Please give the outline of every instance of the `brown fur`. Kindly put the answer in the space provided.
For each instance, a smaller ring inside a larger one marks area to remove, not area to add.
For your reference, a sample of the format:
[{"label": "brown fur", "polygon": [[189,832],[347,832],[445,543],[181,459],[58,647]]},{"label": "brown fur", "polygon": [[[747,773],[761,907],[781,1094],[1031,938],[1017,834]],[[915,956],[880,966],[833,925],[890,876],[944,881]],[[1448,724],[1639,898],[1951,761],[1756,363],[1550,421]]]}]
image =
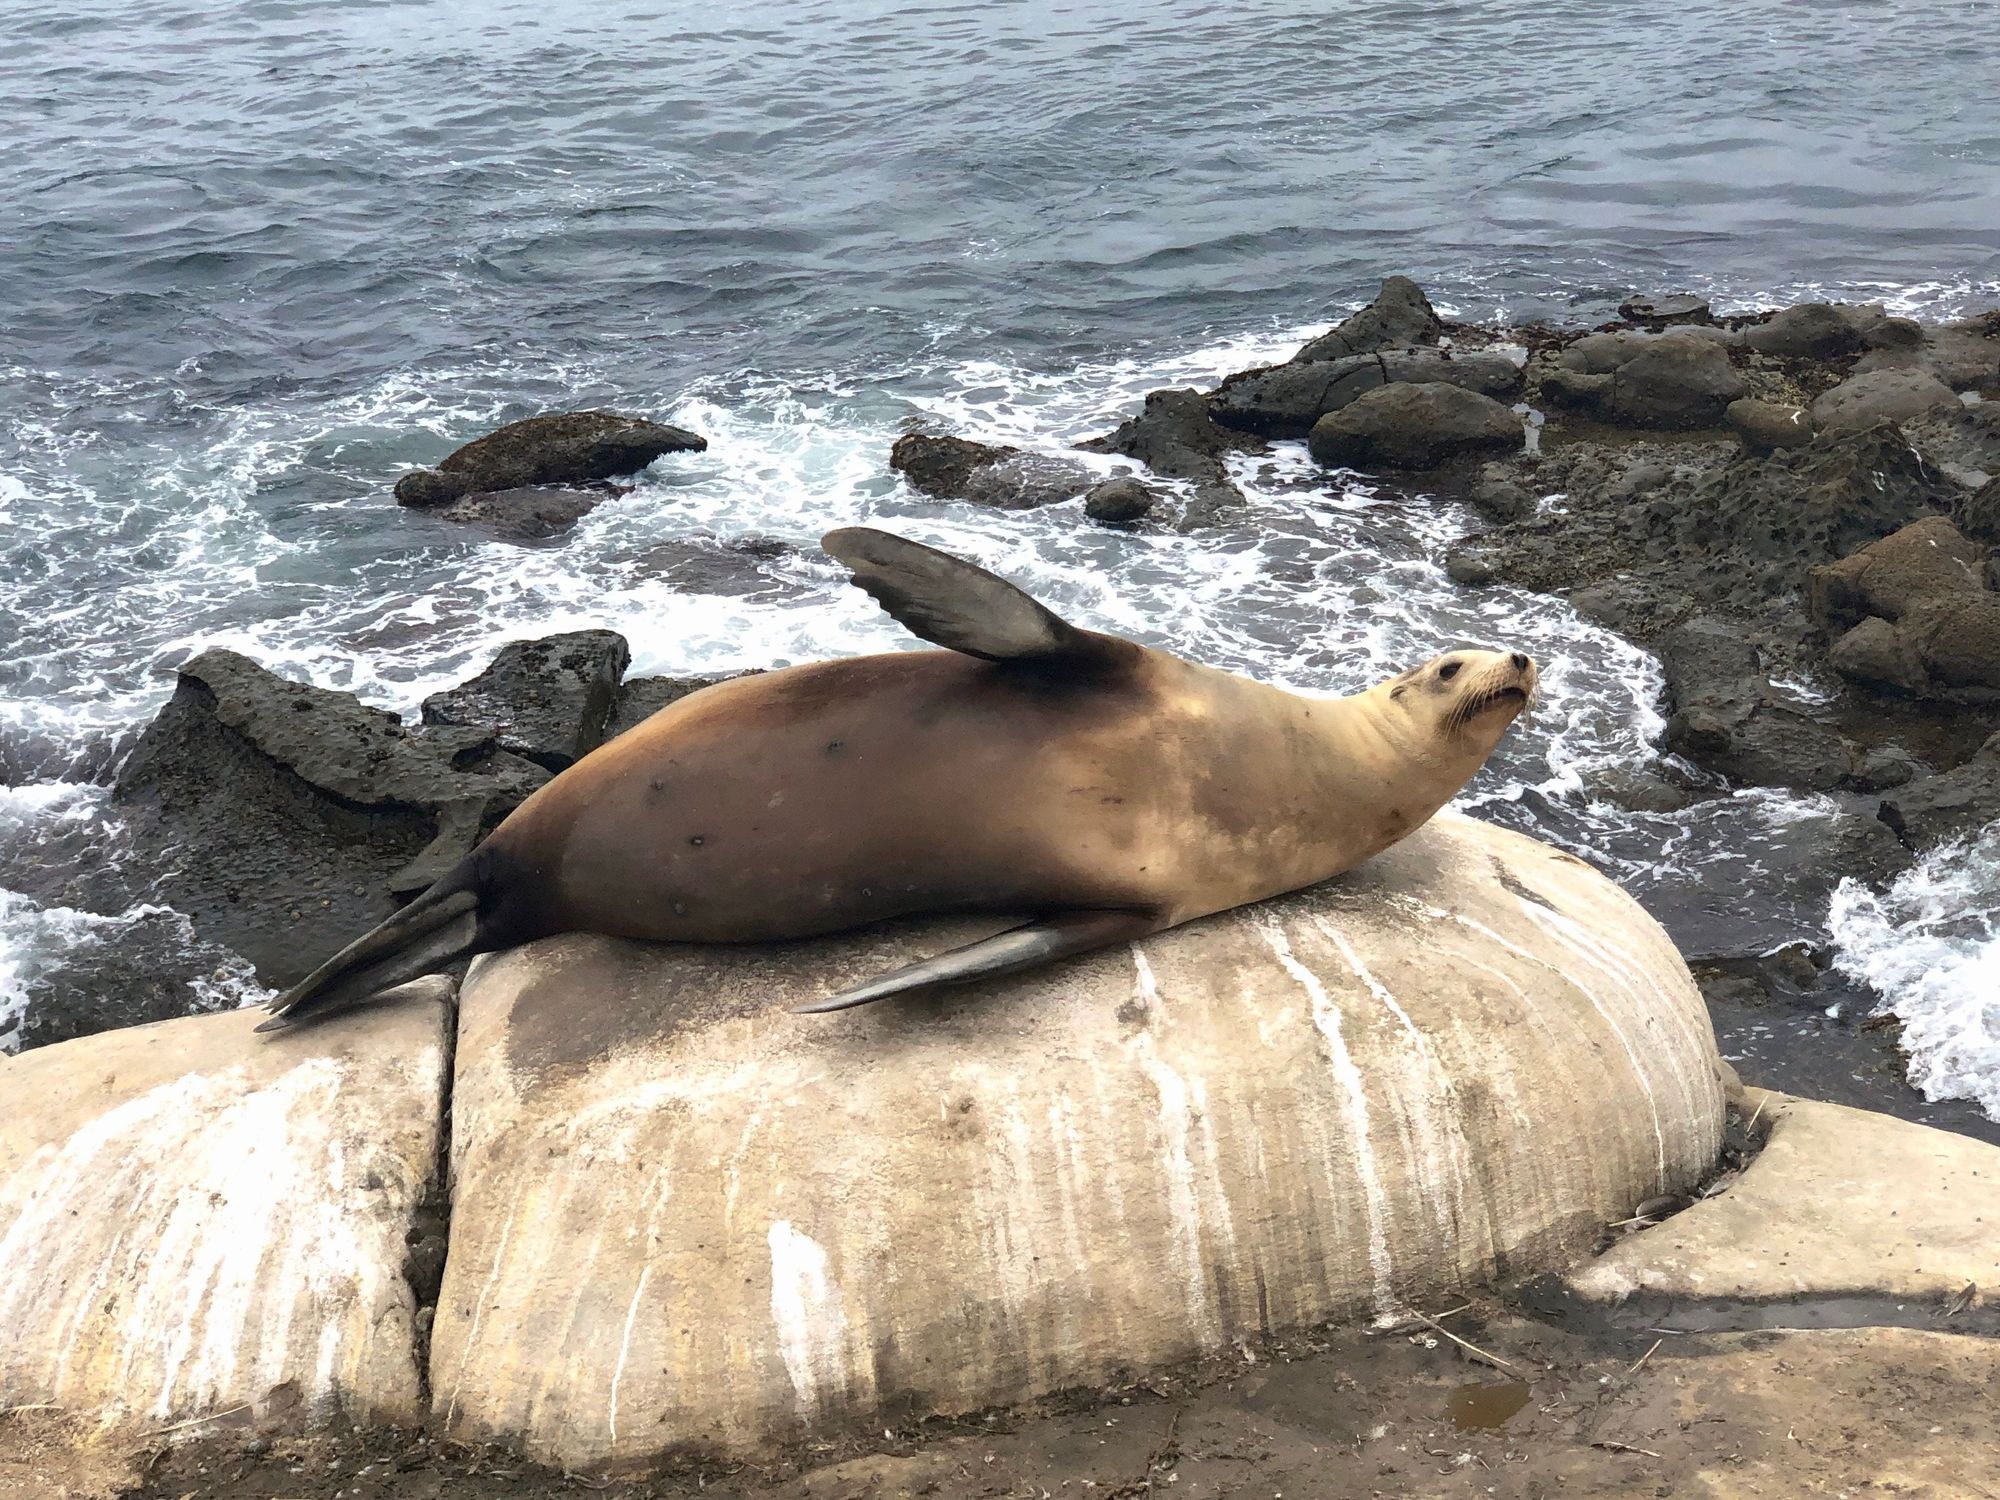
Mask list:
[{"label": "brown fur", "polygon": [[513,943],[572,929],[645,939],[737,942],[808,936],[911,913],[971,910],[1036,914],[1083,908],[1136,911],[1162,927],[1326,879],[1379,851],[1423,822],[1475,772],[1533,688],[1533,672],[1496,653],[1458,652],[1452,682],[1438,680],[1438,662],[1346,699],[1310,699],[1130,644],[1087,670],[924,650],[827,662],[729,681],[681,700],[587,758],[526,801],[475,855],[482,928]]}]

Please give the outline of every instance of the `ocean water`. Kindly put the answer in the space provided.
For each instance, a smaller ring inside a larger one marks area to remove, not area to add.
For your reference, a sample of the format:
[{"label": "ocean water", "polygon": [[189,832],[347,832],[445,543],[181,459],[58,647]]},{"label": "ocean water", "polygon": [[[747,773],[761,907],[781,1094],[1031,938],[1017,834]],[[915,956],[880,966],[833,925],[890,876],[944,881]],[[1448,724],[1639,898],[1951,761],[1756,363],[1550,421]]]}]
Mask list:
[{"label": "ocean water", "polygon": [[[1978,840],[1885,892],[1841,890],[1815,849],[1838,804],[1751,791],[1679,815],[1624,812],[1606,798],[1614,781],[1660,767],[1658,665],[1551,599],[1451,587],[1440,554],[1469,518],[1357,482],[1329,484],[1292,444],[1237,466],[1250,511],[1200,537],[1106,533],[1068,507],[1010,515],[923,500],[886,471],[887,446],[916,422],[1057,451],[1129,414],[1145,392],[1281,357],[1401,270],[1469,319],[1600,318],[1627,292],[1695,289],[1735,307],[1824,294],[1936,316],[2000,302],[2000,113],[1990,107],[2000,21],[1993,4],[1773,6],[1511,5],[804,4],[748,9],[654,4],[14,0],[0,11],[0,81],[10,139],[0,171],[0,1047],[38,1004],[87,993],[125,957],[204,1005],[253,995],[251,976],[122,874],[108,768],[170,691],[172,664],[212,644],[406,712],[514,638],[606,625],[631,638],[635,674],[753,667],[902,642],[813,549],[827,525],[871,519],[1000,567],[1074,618],[1310,690],[1347,691],[1456,642],[1518,644],[1544,663],[1544,701],[1466,797],[1472,810],[1566,843],[1610,869],[1697,954],[1833,941],[1843,970],[1904,1016],[1917,1087],[1999,1111],[2000,1030],[1976,997],[1989,991],[2000,849]],[[514,548],[393,506],[393,478],[505,419],[592,403],[655,415],[704,432],[709,452],[664,460],[557,547]],[[756,560],[722,551],[748,535],[795,549]]]}]

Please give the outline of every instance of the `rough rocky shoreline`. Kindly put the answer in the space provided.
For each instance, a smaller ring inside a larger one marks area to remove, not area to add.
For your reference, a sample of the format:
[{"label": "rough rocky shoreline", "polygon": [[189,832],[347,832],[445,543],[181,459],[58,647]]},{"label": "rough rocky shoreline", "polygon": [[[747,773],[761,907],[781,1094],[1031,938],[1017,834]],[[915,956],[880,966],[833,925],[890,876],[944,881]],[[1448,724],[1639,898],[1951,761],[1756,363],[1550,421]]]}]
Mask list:
[{"label": "rough rocky shoreline", "polygon": [[[1822,793],[1838,808],[1814,856],[1830,883],[1846,873],[1880,885],[1924,850],[2000,819],[2000,312],[1933,326],[1874,308],[1817,304],[1724,317],[1689,296],[1629,300],[1611,325],[1495,328],[1448,322],[1407,278],[1389,277],[1377,298],[1280,364],[1235,372],[1212,390],[1156,390],[1126,423],[1081,447],[1135,466],[1107,480],[1102,463],[914,431],[886,459],[917,493],[941,502],[1028,509],[1084,499],[1078,521],[1126,529],[1195,529],[1244,513],[1230,466],[1276,442],[1302,440],[1330,477],[1465,502],[1485,522],[1449,550],[1450,574],[1471,591],[1501,583],[1564,596],[1580,613],[1644,646],[1662,661],[1669,695],[1664,774],[1631,771],[1593,793],[1644,811],[1684,810],[1739,786]],[[117,767],[115,794],[151,898],[188,916],[201,938],[250,960],[261,983],[279,986],[437,875],[548,775],[707,679],[626,679],[627,645],[605,630],[510,644],[472,682],[428,700],[410,726],[343,693],[285,681],[236,654],[211,650],[180,666],[176,694]],[[522,521],[614,498],[617,478],[661,455],[705,446],[698,434],[595,410],[515,422],[397,484],[397,499],[516,540],[559,543],[562,527]],[[1810,1006],[1831,979],[1823,950],[1689,952],[1713,1004]],[[97,998],[92,1012],[41,1007],[23,1038],[29,1046],[186,1010],[185,989],[159,983]]]}]

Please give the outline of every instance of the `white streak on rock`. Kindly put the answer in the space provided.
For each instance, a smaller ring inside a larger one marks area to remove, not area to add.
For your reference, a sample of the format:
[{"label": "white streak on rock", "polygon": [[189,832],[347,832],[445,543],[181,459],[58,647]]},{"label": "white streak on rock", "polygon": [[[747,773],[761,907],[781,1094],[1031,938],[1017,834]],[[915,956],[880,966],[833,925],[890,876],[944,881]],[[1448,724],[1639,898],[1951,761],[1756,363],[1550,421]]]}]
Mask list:
[{"label": "white streak on rock", "polygon": [[1172,1251],[1181,1281],[1185,1310],[1191,1322],[1200,1328],[1205,1343],[1214,1339],[1214,1310],[1208,1295],[1202,1260],[1201,1223],[1194,1170],[1188,1149],[1189,1101],[1181,1076],[1156,1057],[1147,1057],[1140,1061],[1157,1094],[1164,1149],[1161,1165]]},{"label": "white streak on rock", "polygon": [[[1633,1079],[1647,1101],[1656,1147],[1656,1177],[1663,1186],[1667,1178],[1664,1132],[1657,1102],[1648,1075],[1642,1067],[1627,1036],[1593,991],[1582,985],[1578,978],[1474,919],[1427,904],[1420,908],[1433,918],[1451,921],[1485,938],[1524,961],[1555,974],[1574,991],[1585,998],[1619,1043],[1629,1062]],[[1532,918],[1537,907],[1516,897],[1517,901]]]},{"label": "white streak on rock", "polygon": [[641,1267],[633,1295],[628,1306],[617,1359],[608,1395],[607,1422],[609,1436],[614,1446],[617,1440],[617,1425],[620,1390],[629,1358],[636,1320],[651,1268],[649,1264]]},{"label": "white streak on rock", "polygon": [[[40,1389],[43,1399],[98,1405],[107,1389],[123,1392],[116,1405],[155,1420],[174,1420],[295,1380],[308,1410],[322,1411],[335,1397],[365,1323],[396,1297],[379,1275],[379,1223],[354,1212],[355,1189],[342,1138],[327,1127],[339,1111],[344,1064],[315,1056],[258,1085],[240,1067],[177,1078],[124,1101],[35,1152],[0,1187],[0,1389]],[[439,1058],[411,1058],[412,1071],[442,1067]]]},{"label": "white streak on rock", "polygon": [[1421,1074],[1406,1091],[1405,1114],[1416,1126],[1409,1152],[1409,1164],[1414,1179],[1425,1185],[1447,1244],[1459,1243],[1464,1239],[1465,1183],[1469,1174],[1468,1153],[1451,1078],[1428,1037],[1417,1026],[1393,993],[1378,979],[1340,929],[1323,915],[1313,914],[1312,925],[1334,945],[1370,994],[1394,1016]]},{"label": "white streak on rock", "polygon": [[[1593,989],[1585,987],[1575,975],[1564,974],[1569,983],[1585,996],[1613,1034],[1627,1058],[1633,1078],[1646,1097],[1656,1144],[1657,1175],[1659,1184],[1664,1189],[1668,1181],[1665,1141],[1658,1100],[1649,1075],[1625,1028],[1621,1026]],[[1603,972],[1602,965],[1595,963],[1587,953],[1565,938],[1560,927],[1548,919],[1552,915],[1535,903],[1516,897],[1516,901],[1528,918],[1586,964]]]},{"label": "white streak on rock", "polygon": [[846,1385],[845,1359],[847,1320],[840,1292],[829,1276],[827,1254],[819,1244],[782,1219],[772,1222],[767,1236],[771,1263],[771,1309],[780,1353],[803,1415],[810,1419],[819,1409],[828,1392]]},{"label": "white streak on rock", "polygon": [[476,1301],[472,1318],[467,1328],[458,1369],[454,1380],[453,1393],[447,1407],[446,1421],[447,1427],[457,1413],[459,1391],[463,1385],[468,1362],[477,1348],[480,1329],[493,1289],[504,1268],[506,1254],[518,1207],[503,1223],[489,1272]]},{"label": "white streak on rock", "polygon": [[1310,1003],[1315,1027],[1324,1040],[1334,1078],[1343,1095],[1342,1106],[1347,1118],[1355,1169],[1363,1190],[1374,1305],[1378,1318],[1390,1317],[1395,1310],[1391,1285],[1392,1269],[1386,1234],[1387,1201],[1370,1144],[1370,1122],[1364,1081],[1350,1054],[1341,1031],[1340,1013],[1318,978],[1295,957],[1288,937],[1275,917],[1260,912],[1256,919],[1265,941],[1289,976],[1303,989]]}]

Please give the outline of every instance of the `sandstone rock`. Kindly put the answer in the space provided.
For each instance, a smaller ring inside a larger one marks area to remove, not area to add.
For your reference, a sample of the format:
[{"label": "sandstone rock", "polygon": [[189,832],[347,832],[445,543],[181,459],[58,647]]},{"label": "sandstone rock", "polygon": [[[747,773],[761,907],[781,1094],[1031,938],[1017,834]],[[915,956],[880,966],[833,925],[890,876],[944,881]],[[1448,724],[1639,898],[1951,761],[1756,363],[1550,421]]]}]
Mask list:
[{"label": "sandstone rock", "polygon": [[563,770],[603,741],[630,653],[624,637],[608,630],[590,630],[506,644],[484,671],[470,681],[424,700],[421,711],[424,724],[486,730],[503,750],[526,758],[553,773]]},{"label": "sandstone rock", "polygon": [[1833,641],[1829,651],[1830,664],[1845,678],[1872,687],[1920,695],[1928,688],[1928,676],[1916,646],[1888,620],[1877,617],[1864,618]]},{"label": "sandstone rock", "polygon": [[365,1012],[267,1041],[249,1035],[260,1014],[241,1012],[186,1018],[51,1046],[0,1064],[0,1086],[10,1101],[33,1101],[0,1114],[0,1410],[48,1403],[80,1417],[156,1428],[246,1407],[257,1422],[295,1429],[358,1422],[416,1426],[425,1414],[417,1315],[421,1296],[404,1275],[411,1247],[437,1231],[426,1215],[438,1192],[449,982],[424,980]]},{"label": "sandstone rock", "polygon": [[1154,507],[1153,493],[1142,482],[1126,475],[1103,481],[1086,493],[1084,505],[1086,515],[1092,519],[1107,524],[1125,524],[1145,517]]},{"label": "sandstone rock", "polygon": [[1812,441],[1815,429],[1810,412],[1801,407],[1786,406],[1749,398],[1741,398],[1730,403],[1725,410],[1725,417],[1733,428],[1746,451],[1759,456],[1781,449],[1805,446]]},{"label": "sandstone rock", "polygon": [[2000,687],[2000,594],[1981,592],[1926,603],[1907,614],[1899,626],[1915,644],[1932,684],[1948,693],[1968,694],[1978,701],[1987,702]]},{"label": "sandstone rock", "polygon": [[1522,419],[1510,408],[1477,392],[1439,383],[1386,385],[1368,393],[1318,421],[1307,438],[1311,456],[1324,466],[1429,469],[1465,456],[1519,449],[1523,441]]},{"label": "sandstone rock", "polygon": [[1812,1323],[1829,1307],[1848,1320],[1870,1307],[1879,1321],[1892,1322],[1921,1307],[1937,1317],[1968,1286],[1976,1290],[1956,1317],[1958,1328],[2000,1329],[2000,1148],[1952,1133],[1842,1106],[1762,1095],[1769,1142],[1727,1190],[1621,1242],[1565,1280],[1572,1297],[1625,1323],[1674,1330]]},{"label": "sandstone rock", "polygon": [[1830,633],[1845,630],[1872,614],[1894,621],[1917,606],[1982,590],[1985,548],[1969,541],[1943,516],[1932,516],[1910,524],[1839,561],[1813,568],[1809,575],[1809,599],[1814,616]]},{"label": "sandstone rock", "polygon": [[639,471],[667,453],[706,450],[706,440],[689,431],[644,419],[605,411],[582,411],[539,415],[506,425],[455,450],[429,471],[413,471],[397,483],[398,503],[422,507],[442,506],[467,495],[540,486],[588,484]]},{"label": "sandstone rock", "polygon": [[391,894],[410,894],[443,873],[548,775],[539,766],[499,749],[486,728],[410,733],[394,715],[362,705],[352,695],[282,679],[243,656],[218,648],[181,665],[174,696],[144,733],[120,772],[115,797],[126,810],[139,857],[161,869],[155,897],[188,914],[201,934],[250,959],[264,983],[279,987],[302,978],[315,962],[391,913]]},{"label": "sandstone rock", "polygon": [[1518,836],[1447,814],[1341,882],[1027,976],[830,1018],[797,1018],[783,1007],[993,925],[938,921],[783,947],[650,947],[570,936],[482,962],[465,990],[454,1102],[455,1228],[431,1353],[437,1420],[447,1435],[499,1439],[569,1468],[641,1461],[683,1443],[746,1454],[800,1434],[879,1426],[882,1408],[953,1413],[1143,1374],[1261,1333],[1418,1304],[1494,1276],[1559,1266],[1640,1200],[1691,1187],[1720,1149],[1721,1095],[1707,1014],[1670,943],[1632,901],[1580,862]]},{"label": "sandstone rock", "polygon": [[1437,344],[1444,326],[1418,285],[1404,276],[1386,277],[1374,301],[1355,312],[1328,333],[1308,342],[1294,357],[1295,362],[1306,363],[1339,359],[1389,348]]},{"label": "sandstone rock", "polygon": [[1257,450],[1261,445],[1254,439],[1220,425],[1213,419],[1207,397],[1191,389],[1153,391],[1147,394],[1141,414],[1124,422],[1109,435],[1078,444],[1082,450],[1134,458],[1163,477],[1187,479],[1223,490],[1238,503],[1242,497],[1226,473],[1225,454]]},{"label": "sandstone rock", "polygon": [[914,489],[938,498],[962,500],[1003,509],[1030,509],[1074,498],[1091,486],[1094,476],[1083,465],[1058,457],[1031,453],[1009,446],[984,444],[953,436],[912,433],[898,439],[892,448],[889,467],[904,474]]},{"label": "sandstone rock", "polygon": [[1887,370],[1857,375],[1821,394],[1811,406],[1816,426],[1825,431],[1857,431],[1884,421],[1902,421],[1939,407],[1957,405],[1957,398],[1949,387],[1924,372]]},{"label": "sandstone rock", "polygon": [[1764,323],[1745,330],[1744,342],[1759,353],[1784,357],[1826,360],[1860,353],[1865,345],[1852,320],[1842,309],[1823,303],[1806,303],[1783,309]]}]

